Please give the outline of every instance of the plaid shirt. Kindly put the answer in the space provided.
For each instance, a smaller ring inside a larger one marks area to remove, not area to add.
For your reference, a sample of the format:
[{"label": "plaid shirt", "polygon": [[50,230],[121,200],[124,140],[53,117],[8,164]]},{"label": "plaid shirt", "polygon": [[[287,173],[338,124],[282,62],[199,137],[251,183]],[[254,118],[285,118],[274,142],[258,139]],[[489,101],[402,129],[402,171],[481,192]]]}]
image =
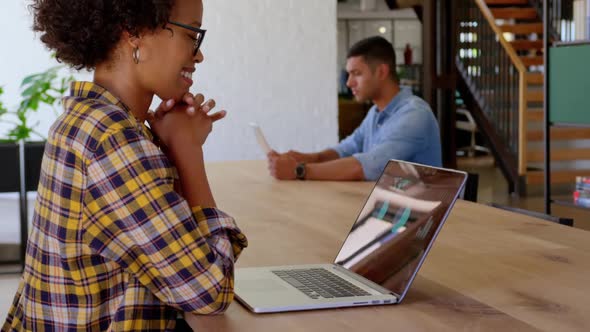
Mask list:
[{"label": "plaid shirt", "polygon": [[65,111],[51,128],[44,155],[32,230],[27,247],[26,266],[19,288],[2,331],[29,330],[129,331],[174,330],[178,313],[213,314],[224,312],[233,298],[233,267],[235,259],[248,242],[231,217],[214,208],[191,207],[174,189],[176,171],[152,140],[149,130],[130,115],[125,106],[106,90],[92,83],[74,82],[71,89],[71,96],[64,99]]}]

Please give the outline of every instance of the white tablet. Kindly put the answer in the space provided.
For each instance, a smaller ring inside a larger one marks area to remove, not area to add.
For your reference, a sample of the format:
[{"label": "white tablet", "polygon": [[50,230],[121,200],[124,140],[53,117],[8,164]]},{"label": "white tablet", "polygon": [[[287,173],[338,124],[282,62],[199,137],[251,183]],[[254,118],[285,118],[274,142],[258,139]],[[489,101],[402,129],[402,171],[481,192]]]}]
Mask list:
[{"label": "white tablet", "polygon": [[265,138],[263,133],[259,125],[255,123],[251,122],[249,125],[252,127],[258,143],[264,152],[266,154],[267,154],[272,151],[271,147],[270,146]]}]

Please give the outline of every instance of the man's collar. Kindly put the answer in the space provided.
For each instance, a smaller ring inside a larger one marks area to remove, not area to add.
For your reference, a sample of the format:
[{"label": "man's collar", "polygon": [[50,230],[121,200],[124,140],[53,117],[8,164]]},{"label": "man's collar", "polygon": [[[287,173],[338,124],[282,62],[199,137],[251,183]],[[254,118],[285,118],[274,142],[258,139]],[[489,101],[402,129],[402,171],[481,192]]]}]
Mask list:
[{"label": "man's collar", "polygon": [[386,107],[380,112],[378,113],[389,113],[394,111],[402,101],[409,97],[413,95],[413,94],[410,88],[405,87],[401,88],[401,86],[399,92],[395,95]]}]

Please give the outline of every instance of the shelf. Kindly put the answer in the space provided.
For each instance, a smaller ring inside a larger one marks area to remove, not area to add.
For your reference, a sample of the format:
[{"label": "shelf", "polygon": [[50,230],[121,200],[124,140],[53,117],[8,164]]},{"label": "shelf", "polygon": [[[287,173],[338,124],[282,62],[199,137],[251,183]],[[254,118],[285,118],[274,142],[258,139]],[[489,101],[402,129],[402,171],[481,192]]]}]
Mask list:
[{"label": "shelf", "polygon": [[[543,121],[545,134],[543,138],[545,151],[551,147],[551,139],[557,131],[569,131],[575,133],[571,139],[584,139],[587,134],[585,128],[590,128],[590,118],[586,111],[588,107],[587,88],[590,83],[590,68],[586,64],[590,54],[590,39],[560,42],[558,41],[549,46],[549,39],[546,35],[543,42],[545,47],[544,88],[544,114]],[[590,206],[575,204],[573,194],[568,196],[552,195],[551,188],[551,176],[545,176],[543,181],[545,186],[545,212],[549,213],[552,204],[560,205],[590,211]],[[546,1],[544,5],[543,22],[544,31],[549,32],[550,12]],[[543,157],[545,173],[551,174],[551,161]],[[568,176],[575,176],[574,172]],[[553,127],[562,127],[553,129]]]},{"label": "shelf", "polygon": [[[586,205],[578,204],[574,203],[573,196],[573,194],[567,194],[564,192],[560,192],[562,193],[557,193],[552,195],[551,203],[557,205],[575,208],[585,210],[589,210],[590,212],[590,205]],[[572,188],[568,191],[573,193],[574,189],[573,185]]]},{"label": "shelf", "polygon": [[578,40],[578,41],[560,42],[555,42],[553,45],[553,47],[573,46],[579,45],[583,45],[590,44],[590,40]]},{"label": "shelf", "polygon": [[344,8],[338,8],[337,13],[337,18],[340,19],[367,20],[381,20],[400,19],[404,19],[417,20],[417,16],[413,9],[410,8],[394,10],[374,10],[360,11],[359,9],[353,8],[346,9]]},{"label": "shelf", "polygon": [[590,124],[577,123],[557,122],[555,123],[550,123],[551,127],[564,128],[590,128]]},{"label": "shelf", "polygon": [[557,205],[558,205],[576,208],[590,211],[590,206],[580,205],[573,202],[573,199],[572,199],[568,201],[566,200],[555,199],[550,202]]}]

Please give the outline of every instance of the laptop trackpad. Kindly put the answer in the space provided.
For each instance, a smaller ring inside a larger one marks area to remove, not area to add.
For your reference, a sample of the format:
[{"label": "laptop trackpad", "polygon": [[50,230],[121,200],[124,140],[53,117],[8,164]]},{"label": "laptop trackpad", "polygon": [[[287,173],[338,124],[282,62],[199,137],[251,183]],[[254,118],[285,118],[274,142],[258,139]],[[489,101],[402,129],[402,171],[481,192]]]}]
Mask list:
[{"label": "laptop trackpad", "polygon": [[252,279],[240,280],[236,287],[243,291],[248,292],[253,292],[286,291],[291,290],[291,288],[287,286],[282,284],[278,281],[274,279],[268,278],[261,278],[259,279]]}]

